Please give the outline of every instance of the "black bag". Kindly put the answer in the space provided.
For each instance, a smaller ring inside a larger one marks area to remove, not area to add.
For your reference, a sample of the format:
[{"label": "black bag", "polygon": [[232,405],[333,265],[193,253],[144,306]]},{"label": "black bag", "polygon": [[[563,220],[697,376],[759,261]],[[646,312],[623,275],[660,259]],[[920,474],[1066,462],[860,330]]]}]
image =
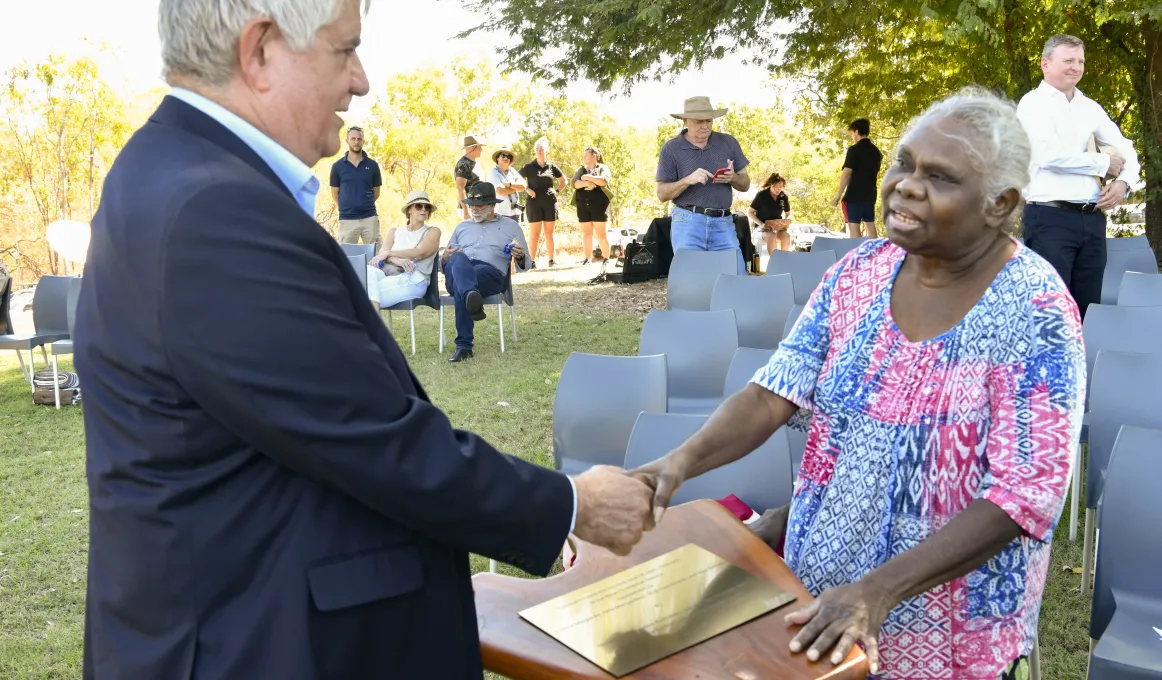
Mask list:
[{"label": "black bag", "polygon": [[627,245],[623,273],[623,282],[628,283],[642,282],[658,277],[658,251],[656,242],[639,243],[635,241]]}]

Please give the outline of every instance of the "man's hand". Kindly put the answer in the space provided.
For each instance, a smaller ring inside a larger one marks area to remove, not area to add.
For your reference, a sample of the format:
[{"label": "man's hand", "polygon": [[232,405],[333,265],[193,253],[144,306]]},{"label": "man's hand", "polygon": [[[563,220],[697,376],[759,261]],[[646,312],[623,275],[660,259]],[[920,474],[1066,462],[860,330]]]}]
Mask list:
[{"label": "man's hand", "polygon": [[1125,158],[1115,154],[1110,154],[1110,162],[1106,177],[1115,178],[1119,176],[1124,168]]},{"label": "man's hand", "polygon": [[776,508],[772,508],[763,513],[759,519],[747,526],[773,550],[777,550],[785,532],[789,516],[790,504]]},{"label": "man's hand", "polygon": [[445,263],[449,260],[453,253],[462,251],[461,249],[452,247],[446,247],[441,257],[441,261]]},{"label": "man's hand", "polygon": [[703,168],[699,168],[682,179],[682,181],[688,186],[692,186],[698,184],[703,184],[713,179],[713,174]]},{"label": "man's hand", "polygon": [[631,476],[643,482],[653,491],[652,507],[654,523],[660,522],[665,510],[668,506],[673,495],[687,478],[688,466],[683,456],[674,451],[665,456],[629,472]]},{"label": "man's hand", "polygon": [[510,252],[513,259],[517,261],[523,261],[525,256],[525,252],[523,248],[519,245],[513,245],[513,246]]},{"label": "man's hand", "polygon": [[831,202],[831,203],[833,207],[837,207],[842,197],[838,195],[834,197],[833,198]]},{"label": "man's hand", "polygon": [[1120,205],[1125,199],[1128,191],[1128,185],[1123,180],[1115,180],[1107,185],[1102,191],[1096,206],[1103,211],[1108,211]]},{"label": "man's hand", "polygon": [[650,509],[652,490],[640,481],[629,476],[619,468],[608,466],[596,466],[572,479],[576,487],[578,505],[574,533],[579,539],[603,547],[620,556],[628,555],[633,546],[639,542],[644,532],[653,528],[654,524]]},{"label": "man's hand", "polygon": [[806,624],[790,642],[790,651],[797,653],[807,649],[807,658],[815,662],[833,649],[830,658],[833,665],[841,664],[856,642],[862,642],[873,674],[878,672],[878,635],[885,619],[895,604],[886,592],[869,583],[865,580],[825,590],[820,596],[805,607],[787,615],[784,620],[789,624]]},{"label": "man's hand", "polygon": [[525,191],[529,198],[536,198],[537,195],[536,195],[535,191],[530,188],[526,188]]}]

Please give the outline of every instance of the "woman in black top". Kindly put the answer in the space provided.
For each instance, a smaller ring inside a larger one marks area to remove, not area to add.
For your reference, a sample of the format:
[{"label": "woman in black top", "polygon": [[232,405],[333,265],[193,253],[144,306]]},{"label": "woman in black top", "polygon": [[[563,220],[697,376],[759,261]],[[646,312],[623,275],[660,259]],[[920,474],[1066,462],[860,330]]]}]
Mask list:
[{"label": "woman in black top", "polygon": [[611,253],[607,233],[608,210],[610,203],[610,188],[611,174],[609,168],[604,164],[600,151],[591,145],[584,150],[583,163],[573,175],[572,182],[574,189],[573,205],[577,208],[578,220],[582,233],[584,265],[589,263],[590,252],[596,235],[602,257],[608,259]]},{"label": "woman in black top", "polygon": [[[553,233],[557,216],[557,194],[565,189],[566,180],[561,169],[548,160],[549,142],[545,137],[540,137],[534,144],[536,159],[525,165],[519,172],[527,181],[526,193],[528,197],[525,214],[529,224],[530,234],[529,242],[530,250],[530,257],[535,258],[538,251],[541,234],[543,229],[550,268],[555,265]],[[529,268],[535,268],[535,260]]]},{"label": "woman in black top", "polygon": [[787,195],[783,191],[785,187],[785,179],[777,172],[771,174],[763,184],[761,189],[756,195],[747,212],[752,225],[760,228],[769,253],[778,249],[790,251],[791,241],[788,229],[791,217],[791,209]]}]

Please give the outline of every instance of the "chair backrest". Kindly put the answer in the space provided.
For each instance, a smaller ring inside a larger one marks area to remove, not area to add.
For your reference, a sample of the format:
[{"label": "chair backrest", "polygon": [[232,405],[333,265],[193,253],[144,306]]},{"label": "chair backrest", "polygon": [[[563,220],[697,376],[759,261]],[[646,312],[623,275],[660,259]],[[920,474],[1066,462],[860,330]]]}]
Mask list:
[{"label": "chair backrest", "polygon": [[340,243],[341,247],[345,254],[349,256],[362,255],[366,255],[368,261],[375,257],[375,244],[362,244]]},{"label": "chair backrest", "polygon": [[1090,632],[1091,638],[1100,639],[1114,611],[1113,590],[1133,595],[1162,599],[1162,580],[1157,579],[1159,566],[1162,562],[1162,541],[1150,540],[1150,536],[1157,536],[1155,521],[1162,516],[1162,494],[1158,494],[1157,481],[1162,476],[1162,430],[1125,425],[1117,435],[1106,472],[1106,488],[1111,492],[1104,497],[1100,519],[1101,539],[1095,569],[1097,580],[1094,588]]},{"label": "chair backrest", "polygon": [[[780,429],[753,452],[734,462],[683,483],[672,499],[671,506],[706,498],[716,500],[734,494],[758,513],[790,503],[793,483],[790,454],[784,427]],[[638,417],[629,440],[624,463],[626,469],[632,469],[661,457],[685,441],[705,423],[709,416],[665,413],[642,413]]]},{"label": "chair backrest", "polygon": [[1119,291],[1117,301],[1117,306],[1162,306],[1162,274],[1128,271],[1124,274]]},{"label": "chair backrest", "polygon": [[666,360],[664,356],[606,356],[573,352],[568,358],[561,372],[554,400],[553,423],[553,454],[556,468],[561,470],[566,459],[594,465],[600,464],[621,466],[634,424],[640,412],[665,412],[667,387]]},{"label": "chair backrest", "polygon": [[1095,362],[1090,400],[1090,412],[1086,490],[1086,507],[1095,508],[1101,496],[1108,462],[1119,430],[1126,425],[1158,428],[1162,429],[1162,409],[1158,406],[1162,401],[1162,353],[1132,353],[1101,350]]},{"label": "chair backrest", "polygon": [[71,339],[74,333],[76,314],[82,282],[82,278],[78,277],[73,277],[70,281],[68,286],[66,307],[67,329]]},{"label": "chair backrest", "polygon": [[438,279],[440,267],[439,257],[437,254],[432,270],[427,288],[423,297],[415,303],[439,310],[441,305],[441,296]]},{"label": "chair backrest", "polygon": [[870,237],[860,237],[852,238],[816,238],[813,242],[811,252],[829,250],[835,253],[837,261],[867,241],[872,240]]},{"label": "chair backrest", "polygon": [[14,333],[10,314],[11,294],[13,282],[13,278],[7,278],[1,291],[0,292],[0,335],[10,335]]},{"label": "chair backrest", "polygon": [[781,339],[787,316],[794,304],[794,290],[791,275],[766,276],[720,275],[714,285],[710,305],[711,310],[734,309],[738,328],[738,343],[742,347],[775,349]]},{"label": "chair backrest", "polygon": [[1136,250],[1150,250],[1150,246],[1147,238],[1144,234],[1139,236],[1118,238],[1107,238],[1107,253],[1113,251]]},{"label": "chair backrest", "polygon": [[723,395],[728,397],[743,389],[760,369],[766,366],[773,354],[773,349],[759,349],[747,347],[739,347],[736,351],[729,366],[724,386]]},{"label": "chair backrest", "polygon": [[705,311],[701,312],[680,310],[651,310],[643,323],[638,352],[640,356],[665,354],[666,358],[668,382],[668,397],[673,398],[702,398],[721,397],[727,371],[739,344],[734,310]]},{"label": "chair backrest", "polygon": [[348,255],[347,259],[365,290],[367,286],[367,267],[368,257],[364,254]]},{"label": "chair backrest", "polygon": [[719,274],[738,275],[737,254],[733,251],[709,251],[677,250],[674,255],[668,274],[667,289],[667,308],[697,311],[706,311],[710,309],[712,292]]},{"label": "chair backrest", "polygon": [[1158,347],[1157,339],[1162,337],[1162,307],[1126,307],[1115,305],[1091,304],[1086,314],[1083,327],[1086,355],[1088,383],[1092,384],[1095,360],[1100,350],[1109,350],[1118,352],[1149,353],[1156,351]]},{"label": "chair backrest", "polygon": [[68,333],[68,297],[70,282],[76,277],[62,276],[43,276],[39,279],[33,298],[33,320],[36,333]]},{"label": "chair backrest", "polygon": [[805,307],[803,304],[795,304],[788,314],[787,320],[783,328],[782,338],[786,339],[794,328],[794,326]]},{"label": "chair backrest", "polygon": [[1160,270],[1153,251],[1134,248],[1129,250],[1116,250],[1107,252],[1107,263],[1104,270],[1101,300],[1102,304],[1117,304],[1120,287],[1125,272],[1130,271],[1149,273],[1156,273]]},{"label": "chair backrest", "polygon": [[825,273],[837,261],[835,252],[830,250],[813,251],[809,252],[776,251],[771,254],[766,273],[768,275],[791,274],[794,287],[796,304],[805,304],[815,289],[822,281]]}]

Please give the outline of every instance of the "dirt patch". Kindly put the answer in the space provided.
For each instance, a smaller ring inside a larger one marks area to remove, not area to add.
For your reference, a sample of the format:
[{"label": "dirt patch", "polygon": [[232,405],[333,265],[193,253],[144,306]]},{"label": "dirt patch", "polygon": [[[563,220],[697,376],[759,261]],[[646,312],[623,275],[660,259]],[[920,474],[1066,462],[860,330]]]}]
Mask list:
[{"label": "dirt patch", "polygon": [[543,267],[514,276],[514,294],[519,300],[518,305],[527,304],[531,307],[552,308],[566,314],[579,314],[632,313],[643,317],[652,309],[664,309],[666,305],[666,280],[662,279],[633,284],[588,283],[602,271],[600,263],[581,266],[575,263],[551,268]]}]

